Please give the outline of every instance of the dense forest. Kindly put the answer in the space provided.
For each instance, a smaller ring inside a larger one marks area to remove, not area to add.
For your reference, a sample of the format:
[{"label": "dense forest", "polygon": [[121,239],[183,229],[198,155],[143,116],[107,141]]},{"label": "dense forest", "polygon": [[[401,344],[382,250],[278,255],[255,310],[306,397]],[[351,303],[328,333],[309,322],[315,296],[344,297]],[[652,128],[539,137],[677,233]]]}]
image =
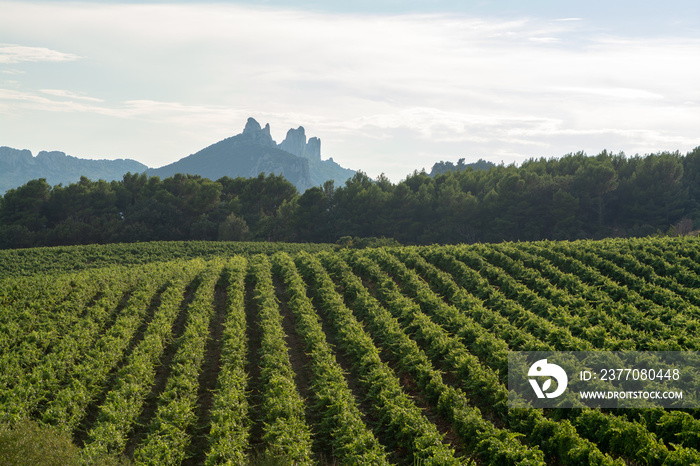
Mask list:
[{"label": "dense forest", "polygon": [[700,146],[689,153],[669,152],[630,157],[605,151],[593,157],[580,152],[555,159],[531,159],[519,165],[497,165],[484,170],[467,167],[432,176],[417,171],[395,185],[383,175],[373,180],[360,171],[341,187],[329,182],[299,194],[293,185],[280,176],[271,175],[248,179],[225,177],[214,181],[197,176],[177,175],[165,179],[130,173],[117,182],[93,181],[86,178],[67,186],[50,186],[44,179],[34,180],[7,192],[0,200],[0,248],[162,240],[251,240],[303,242],[337,242],[346,237],[386,237],[407,244],[494,242],[524,240],[598,238],[616,236],[644,236],[657,233],[688,234],[700,219]]}]

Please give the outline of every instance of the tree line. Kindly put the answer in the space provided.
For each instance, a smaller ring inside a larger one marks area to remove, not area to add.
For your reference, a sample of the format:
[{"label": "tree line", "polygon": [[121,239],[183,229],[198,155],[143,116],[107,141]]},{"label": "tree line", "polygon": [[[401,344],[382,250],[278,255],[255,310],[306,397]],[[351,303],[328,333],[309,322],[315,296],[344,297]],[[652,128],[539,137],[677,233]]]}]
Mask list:
[{"label": "tree line", "polygon": [[593,157],[580,152],[553,159],[530,159],[519,166],[502,164],[483,170],[458,164],[436,177],[416,171],[397,184],[382,175],[373,180],[360,171],[341,187],[329,182],[301,193],[281,176],[263,174],[251,179],[224,177],[215,181],[192,175],[177,175],[163,179],[128,173],[120,181],[93,181],[84,177],[75,184],[51,186],[43,179],[32,180],[0,197],[0,248],[162,240],[240,240],[306,242],[347,242],[349,238],[385,237],[407,244],[458,243],[594,238],[617,236],[644,236],[657,233],[687,234],[700,219],[700,146],[689,153],[667,152],[630,157],[605,151]]}]

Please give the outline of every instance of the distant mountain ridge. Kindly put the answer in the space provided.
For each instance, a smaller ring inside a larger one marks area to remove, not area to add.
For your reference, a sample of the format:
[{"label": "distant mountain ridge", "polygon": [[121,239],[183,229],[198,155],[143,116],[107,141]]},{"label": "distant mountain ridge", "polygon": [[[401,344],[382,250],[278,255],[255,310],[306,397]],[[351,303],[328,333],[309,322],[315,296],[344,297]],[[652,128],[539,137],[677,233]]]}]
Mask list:
[{"label": "distant mountain ridge", "polygon": [[170,177],[177,173],[198,175],[214,180],[224,176],[249,178],[257,176],[261,173],[281,175],[296,186],[300,193],[313,186],[319,186],[331,179],[340,184],[355,175],[355,171],[342,167],[332,160],[321,160],[321,142],[319,138],[313,137],[307,140],[304,128],[289,129],[283,142],[277,144],[271,137],[269,123],[263,127],[252,117],[247,120],[243,133],[218,142],[180,160],[159,168],[149,169],[145,172],[150,176]]},{"label": "distant mountain ridge", "polygon": [[249,118],[242,133],[218,142],[180,160],[159,168],[150,168],[139,162],[131,159],[103,160],[80,159],[57,151],[41,151],[35,158],[29,150],[21,150],[0,146],[0,195],[20,186],[33,179],[45,178],[50,185],[76,183],[82,175],[92,180],[102,179],[106,181],[119,180],[127,173],[145,173],[150,176],[169,177],[179,173],[198,175],[214,180],[224,176],[249,178],[256,177],[261,173],[282,175],[301,192],[313,186],[320,186],[328,180],[334,180],[338,185],[355,175],[355,171],[341,167],[333,159],[321,160],[321,141],[317,136],[307,139],[304,128],[289,129],[284,140],[278,145],[271,137],[269,123],[264,128],[253,118]]},{"label": "distant mountain ridge", "polygon": [[93,160],[77,158],[58,151],[40,151],[35,158],[29,150],[20,150],[2,146],[0,150],[0,194],[20,186],[33,179],[45,178],[50,185],[67,184],[79,181],[81,176],[85,176],[93,180],[102,179],[106,181],[120,180],[126,172],[139,173],[145,171],[147,166],[137,161],[128,159],[108,160]]}]

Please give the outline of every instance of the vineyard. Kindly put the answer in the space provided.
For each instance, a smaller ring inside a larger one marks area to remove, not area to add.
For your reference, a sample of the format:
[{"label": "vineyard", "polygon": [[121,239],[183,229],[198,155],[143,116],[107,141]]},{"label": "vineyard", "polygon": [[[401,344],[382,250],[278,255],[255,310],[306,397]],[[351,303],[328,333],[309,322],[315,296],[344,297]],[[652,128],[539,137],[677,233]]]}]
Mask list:
[{"label": "vineyard", "polygon": [[604,241],[513,243],[490,245],[336,249],[328,245],[225,243],[154,243],[0,251],[0,421],[9,425],[27,418],[67,434],[79,448],[82,464],[96,464],[108,456],[122,456],[137,465],[255,464],[260,458],[275,459],[275,464],[678,465],[700,464],[700,410],[626,409],[508,409],[508,351],[700,350],[700,240],[693,238],[648,238]]}]

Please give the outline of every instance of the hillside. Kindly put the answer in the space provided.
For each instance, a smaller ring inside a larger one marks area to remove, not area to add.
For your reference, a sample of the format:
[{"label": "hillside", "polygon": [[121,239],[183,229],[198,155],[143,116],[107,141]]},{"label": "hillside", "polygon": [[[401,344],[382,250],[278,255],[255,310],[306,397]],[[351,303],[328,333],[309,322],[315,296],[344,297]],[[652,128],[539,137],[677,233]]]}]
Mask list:
[{"label": "hillside", "polygon": [[700,239],[649,239],[341,250],[299,245],[251,245],[244,243],[150,243],[66,248],[0,252],[4,264],[13,264],[20,273],[3,274],[0,338],[5,369],[0,374],[0,420],[31,418],[73,435],[83,461],[122,453],[138,464],[246,464],[265,451],[298,464],[458,464],[601,465],[684,465],[700,463],[698,409],[508,409],[508,351],[698,350],[700,264]]},{"label": "hillside", "polygon": [[290,129],[284,141],[278,145],[271,137],[269,124],[262,128],[255,119],[249,118],[242,133],[218,142],[171,164],[158,168],[148,169],[146,173],[150,176],[168,177],[178,173],[197,175],[215,180],[223,176],[251,178],[257,177],[260,173],[281,175],[295,186],[300,193],[313,186],[319,186],[328,180],[334,180],[337,184],[341,184],[354,175],[354,171],[341,167],[331,159],[321,160],[321,140],[315,137],[307,141],[304,128]]},{"label": "hillside", "polygon": [[7,147],[0,147],[0,194],[19,187],[31,180],[43,178],[51,185],[77,183],[83,176],[95,181],[101,179],[107,181],[120,180],[127,173],[146,173],[150,176],[169,177],[179,173],[197,175],[213,180],[226,176],[231,177],[256,178],[260,173],[282,175],[295,186],[300,193],[313,186],[322,186],[327,180],[333,180],[336,185],[341,185],[355,174],[354,170],[343,168],[332,159],[321,160],[321,141],[318,137],[306,138],[304,127],[289,130],[284,141],[278,144],[271,137],[269,124],[262,128],[256,120],[249,118],[243,132],[235,136],[225,139],[177,161],[159,168],[150,168],[139,162],[130,159],[104,160],[81,159],[56,151],[49,152],[41,151],[34,158],[29,150],[19,150]]},{"label": "hillside", "polygon": [[40,151],[35,158],[29,150],[19,150],[6,147],[0,147],[0,195],[11,189],[16,188],[31,180],[45,178],[50,185],[76,183],[83,176],[93,180],[101,179],[106,181],[119,180],[127,172],[137,173],[142,172],[148,167],[134,160],[125,159],[111,160],[98,160],[82,159],[67,155],[63,152],[51,151],[53,152]]}]

